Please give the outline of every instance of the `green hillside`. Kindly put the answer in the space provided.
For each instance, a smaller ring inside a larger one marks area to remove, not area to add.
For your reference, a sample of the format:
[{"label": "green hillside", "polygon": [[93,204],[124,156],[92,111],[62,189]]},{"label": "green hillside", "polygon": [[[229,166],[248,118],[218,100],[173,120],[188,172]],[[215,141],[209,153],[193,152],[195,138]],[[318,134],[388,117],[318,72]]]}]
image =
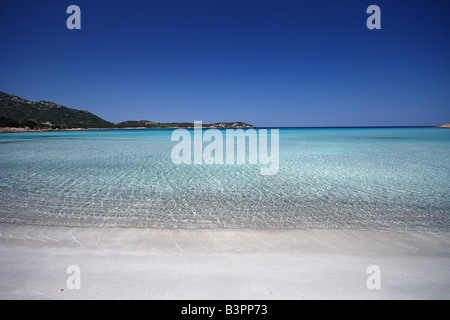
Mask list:
[{"label": "green hillside", "polygon": [[[146,120],[132,121],[127,121],[116,124],[107,121],[89,112],[70,108],[52,102],[44,101],[33,102],[17,96],[8,94],[0,91],[0,127],[17,127],[22,128],[27,127],[33,129],[58,129],[81,128],[190,128],[194,127],[194,123],[158,123]],[[220,122],[211,124],[203,124],[203,128],[237,128],[254,127],[252,125],[241,122]]]},{"label": "green hillside", "polygon": [[[157,123],[146,120],[140,120],[138,121],[127,121],[116,124],[116,128],[194,128],[194,123],[187,122],[179,123]],[[202,126],[204,128],[240,128],[253,127],[255,126],[242,122],[217,122],[219,123],[207,124],[203,123]]]},{"label": "green hillside", "polygon": [[111,128],[116,125],[103,119],[89,112],[70,108],[47,101],[42,101],[34,102],[12,95],[10,95],[0,91],[0,116],[8,119],[20,121],[27,120],[33,120],[39,123],[43,123],[47,122],[61,127],[72,128]]}]

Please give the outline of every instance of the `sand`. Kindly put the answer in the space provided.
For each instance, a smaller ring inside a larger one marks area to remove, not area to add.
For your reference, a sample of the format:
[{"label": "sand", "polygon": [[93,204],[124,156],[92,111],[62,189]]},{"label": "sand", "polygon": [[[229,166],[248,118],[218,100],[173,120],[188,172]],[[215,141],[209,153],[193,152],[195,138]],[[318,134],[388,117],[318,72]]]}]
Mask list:
[{"label": "sand", "polygon": [[[0,299],[212,299],[217,300],[248,299],[252,300],[273,299],[450,299],[450,234],[387,233],[383,232],[340,230],[186,230],[79,228],[29,226],[0,224]],[[372,275],[366,272],[371,264],[380,268],[380,289],[368,289],[366,280]],[[70,265],[78,266],[80,271],[80,289],[70,289],[67,285],[67,279],[73,275],[66,271]]]}]

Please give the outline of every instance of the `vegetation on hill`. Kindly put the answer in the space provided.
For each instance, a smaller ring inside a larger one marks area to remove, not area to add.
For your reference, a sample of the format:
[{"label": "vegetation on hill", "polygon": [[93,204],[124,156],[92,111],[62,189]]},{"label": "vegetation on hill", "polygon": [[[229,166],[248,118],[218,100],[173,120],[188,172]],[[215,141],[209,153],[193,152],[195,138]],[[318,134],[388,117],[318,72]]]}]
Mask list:
[{"label": "vegetation on hill", "polygon": [[58,129],[62,128],[58,125],[51,125],[47,123],[44,123],[38,122],[34,120],[15,120],[6,118],[2,116],[0,116],[0,127],[8,127],[25,128],[41,130],[46,129]]},{"label": "vegetation on hill", "polygon": [[27,120],[32,120],[38,123],[50,123],[50,127],[53,125],[63,128],[111,128],[116,125],[103,119],[89,112],[70,108],[47,101],[42,101],[34,102],[12,95],[7,94],[0,91],[0,116],[8,119],[20,121]]},{"label": "vegetation on hill", "polygon": [[[116,124],[116,128],[194,128],[194,123],[185,122],[181,123],[157,123],[146,120],[140,120],[138,121],[127,121]],[[243,122],[218,122],[220,123],[206,124],[202,124],[202,128],[235,128],[252,127],[254,126]]]},{"label": "vegetation on hill", "polygon": [[[41,101],[35,102],[18,97],[19,96],[10,95],[0,91],[0,127],[10,127],[36,129],[52,129],[89,128],[190,128],[194,127],[194,123],[157,123],[147,120],[131,121],[127,121],[116,124],[107,121],[89,112],[70,108],[47,101]],[[203,128],[225,128],[230,127],[234,128],[251,127],[254,126],[241,122],[221,122],[212,124],[203,124]]]}]

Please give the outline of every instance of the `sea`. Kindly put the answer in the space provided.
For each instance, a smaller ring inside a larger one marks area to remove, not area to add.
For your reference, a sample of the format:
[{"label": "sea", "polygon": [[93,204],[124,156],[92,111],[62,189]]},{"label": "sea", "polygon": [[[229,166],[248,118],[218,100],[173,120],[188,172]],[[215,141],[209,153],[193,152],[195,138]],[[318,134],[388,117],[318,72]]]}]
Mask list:
[{"label": "sea", "polygon": [[[266,128],[267,132],[279,130],[278,167],[276,173],[268,175],[261,174],[261,163],[179,163],[173,162],[173,149],[180,141],[172,141],[174,129],[147,129],[13,133],[0,133],[0,223],[52,226],[113,228],[228,229],[347,229],[404,232],[450,233],[450,130],[420,127],[396,128]],[[262,129],[253,129],[259,136]],[[206,148],[209,142],[204,142],[202,147]]]}]

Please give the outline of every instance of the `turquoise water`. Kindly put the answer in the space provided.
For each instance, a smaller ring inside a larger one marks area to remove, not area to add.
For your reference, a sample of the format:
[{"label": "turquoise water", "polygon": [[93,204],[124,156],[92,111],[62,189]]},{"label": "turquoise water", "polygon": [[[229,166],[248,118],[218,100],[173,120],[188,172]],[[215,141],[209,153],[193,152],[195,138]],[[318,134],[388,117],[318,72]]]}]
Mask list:
[{"label": "turquoise water", "polygon": [[118,130],[0,134],[0,222],[45,225],[72,226],[167,228],[321,228],[433,232],[450,232],[450,130],[426,128],[342,128],[338,129],[280,129],[279,156],[279,172],[275,175],[260,175],[261,164],[229,165],[175,165],[171,159],[171,151],[176,142],[171,141],[172,130]]}]

